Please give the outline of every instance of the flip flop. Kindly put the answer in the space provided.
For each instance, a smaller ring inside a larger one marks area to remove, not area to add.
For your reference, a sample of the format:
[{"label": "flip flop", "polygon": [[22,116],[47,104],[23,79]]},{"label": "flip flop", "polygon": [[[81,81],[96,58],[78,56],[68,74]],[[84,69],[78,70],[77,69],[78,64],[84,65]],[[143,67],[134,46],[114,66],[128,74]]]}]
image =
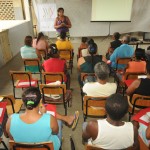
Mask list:
[{"label": "flip flop", "polygon": [[74,113],[75,118],[72,124],[72,130],[75,130],[76,127],[79,119],[79,111],[75,111],[75,115]]}]

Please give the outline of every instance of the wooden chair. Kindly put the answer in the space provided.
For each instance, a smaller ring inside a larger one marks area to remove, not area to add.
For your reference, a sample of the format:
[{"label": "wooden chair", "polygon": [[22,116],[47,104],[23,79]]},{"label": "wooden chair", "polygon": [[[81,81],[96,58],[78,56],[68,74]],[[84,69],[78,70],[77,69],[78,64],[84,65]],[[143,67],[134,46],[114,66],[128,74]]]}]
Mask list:
[{"label": "wooden chair", "polygon": [[11,81],[12,79],[13,88],[14,98],[17,98],[16,95],[15,89],[18,88],[23,88],[21,89],[27,88],[32,86],[37,87],[38,87],[38,81],[37,79],[33,79],[31,73],[32,72],[17,71],[10,71]]},{"label": "wooden chair", "polygon": [[[141,75],[145,75],[147,74],[142,72],[132,73],[126,72],[124,75],[124,80],[134,80],[138,79],[138,76]],[[125,81],[121,81],[118,77],[118,80],[116,76],[116,80],[119,85],[118,86],[122,88],[123,92],[123,97],[125,92],[125,91],[127,88],[127,87],[124,82]]]},{"label": "wooden chair", "polygon": [[47,52],[48,54],[47,50],[42,49],[38,49],[39,52],[42,57],[46,60],[47,58]]},{"label": "wooden chair", "polygon": [[[84,80],[86,80],[88,76],[96,77],[95,74],[96,73],[81,73],[81,81],[84,82],[86,81]],[[83,98],[85,94],[84,93],[81,87],[80,92],[81,90],[81,95],[82,107],[82,111],[83,109]]]},{"label": "wooden chair", "polygon": [[[104,150],[104,149],[97,147],[96,147],[92,145],[86,145],[85,148],[85,150]],[[128,147],[130,148],[122,149],[125,150],[134,150],[133,147]],[[139,149],[142,150],[144,149]]]},{"label": "wooden chair", "polygon": [[[67,115],[67,103],[69,107],[69,100],[65,98],[66,90],[66,86],[65,84],[57,85],[50,85],[40,84],[40,88],[42,95],[42,99],[43,103],[58,104],[63,104],[64,106],[65,111],[65,115]],[[51,97],[49,96],[52,95],[50,96],[55,95],[60,95],[60,98],[56,99],[54,99]]]},{"label": "wooden chair", "polygon": [[72,74],[73,62],[73,51],[72,50],[60,49],[59,51],[60,57],[61,59],[65,59],[67,63],[67,69],[70,69]]},{"label": "wooden chair", "polygon": [[125,73],[124,78],[126,79],[124,80],[129,80],[130,79],[134,80],[138,79],[138,76],[141,75],[146,75],[146,73],[138,72],[140,73],[136,72],[138,73],[127,73],[129,72]]},{"label": "wooden chair", "polygon": [[59,81],[63,84],[64,81],[65,83],[65,77],[64,72],[44,72],[43,71],[42,76],[44,80],[44,84],[49,84],[47,83]]},{"label": "wooden chair", "polygon": [[96,147],[92,145],[85,145],[85,150],[104,150],[102,148]]},{"label": "wooden chair", "polygon": [[[140,150],[149,150],[149,149],[145,144],[141,138],[142,137],[138,136],[140,146]],[[99,148],[92,145],[86,145],[85,148],[85,150],[104,150],[101,148]],[[134,150],[134,148],[132,147],[130,147],[125,150]]]},{"label": "wooden chair", "polygon": [[7,114],[10,115],[14,113],[19,113],[23,105],[23,104],[22,100],[16,100],[13,95],[0,95],[0,96],[2,100],[2,101],[7,102],[7,107],[6,105],[7,110]]},{"label": "wooden chair", "polygon": [[29,71],[33,74],[39,74],[40,76],[40,80],[39,80],[42,84],[42,71],[40,63],[40,60],[38,59],[23,59],[25,71]]},{"label": "wooden chair", "polygon": [[9,141],[10,149],[11,150],[54,150],[54,147],[52,142],[48,142],[36,143],[17,143],[11,140]]},{"label": "wooden chair", "polygon": [[143,108],[150,107],[150,96],[146,96],[137,94],[135,94],[131,97],[133,98],[130,98],[130,103],[132,104],[132,108],[129,104],[129,110],[128,108],[129,116],[129,122],[130,120],[132,115],[136,114],[139,110],[136,110],[136,107],[140,107],[142,109]]},{"label": "wooden chair", "polygon": [[[93,97],[87,96],[85,95],[83,99],[84,99],[84,108],[83,113],[84,117],[84,121],[86,121],[87,117],[92,117],[96,118],[94,117],[98,118],[102,117],[106,117],[106,113],[105,108],[106,97]],[[100,109],[98,108],[92,108],[95,107],[101,107]]]},{"label": "wooden chair", "polygon": [[130,60],[131,62],[132,58],[131,57],[127,57],[125,58],[117,58],[116,62],[116,66],[115,70],[118,71],[119,71],[118,65],[127,65]]},{"label": "wooden chair", "polygon": [[120,81],[117,75],[117,73],[122,74],[124,71],[124,69],[120,69],[119,70],[118,65],[127,65],[130,60],[131,62],[132,58],[131,57],[128,57],[124,58],[117,58],[116,61],[116,68],[114,69],[115,73],[114,75],[114,79],[117,83],[117,92],[120,86],[120,88],[121,88],[123,92],[122,91],[124,97],[125,88],[125,85],[121,82]]}]

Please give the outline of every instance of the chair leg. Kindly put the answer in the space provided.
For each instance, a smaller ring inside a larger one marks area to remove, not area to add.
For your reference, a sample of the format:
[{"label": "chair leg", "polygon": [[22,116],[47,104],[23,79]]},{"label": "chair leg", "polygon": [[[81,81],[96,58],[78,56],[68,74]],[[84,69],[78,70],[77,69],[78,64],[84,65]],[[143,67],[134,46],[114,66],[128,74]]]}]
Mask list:
[{"label": "chair leg", "polygon": [[87,117],[84,115],[83,114],[84,122],[86,122]]},{"label": "chair leg", "polygon": [[64,107],[65,109],[65,116],[67,116],[67,105],[66,103]]},{"label": "chair leg", "polygon": [[15,91],[15,87],[13,87],[13,92],[15,100],[16,98]]},{"label": "chair leg", "polygon": [[131,120],[131,116],[132,116],[129,112],[129,122]]},{"label": "chair leg", "polygon": [[42,74],[40,72],[40,82],[42,85]]}]

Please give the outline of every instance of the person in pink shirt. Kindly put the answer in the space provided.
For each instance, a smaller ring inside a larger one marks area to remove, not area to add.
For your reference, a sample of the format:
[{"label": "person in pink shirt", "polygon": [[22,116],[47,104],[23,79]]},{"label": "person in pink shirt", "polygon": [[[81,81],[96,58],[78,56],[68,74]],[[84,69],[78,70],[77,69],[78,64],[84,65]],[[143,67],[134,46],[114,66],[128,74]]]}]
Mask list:
[{"label": "person in pink shirt", "polygon": [[44,34],[43,34],[41,31],[38,35],[37,39],[34,39],[33,41],[33,45],[32,46],[38,50],[45,50],[45,51],[47,55],[48,47],[48,43],[45,38]]}]

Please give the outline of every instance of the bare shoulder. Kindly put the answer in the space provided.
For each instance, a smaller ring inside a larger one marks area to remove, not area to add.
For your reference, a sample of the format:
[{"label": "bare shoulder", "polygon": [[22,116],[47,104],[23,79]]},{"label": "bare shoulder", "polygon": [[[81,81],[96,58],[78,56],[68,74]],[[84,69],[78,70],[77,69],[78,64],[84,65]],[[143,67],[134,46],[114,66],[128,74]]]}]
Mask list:
[{"label": "bare shoulder", "polygon": [[85,61],[83,57],[81,57],[78,59],[78,63],[80,63],[80,64],[84,62]]},{"label": "bare shoulder", "polygon": [[131,84],[134,85],[135,88],[139,87],[140,83],[141,83],[141,79],[138,79],[136,80]]}]

